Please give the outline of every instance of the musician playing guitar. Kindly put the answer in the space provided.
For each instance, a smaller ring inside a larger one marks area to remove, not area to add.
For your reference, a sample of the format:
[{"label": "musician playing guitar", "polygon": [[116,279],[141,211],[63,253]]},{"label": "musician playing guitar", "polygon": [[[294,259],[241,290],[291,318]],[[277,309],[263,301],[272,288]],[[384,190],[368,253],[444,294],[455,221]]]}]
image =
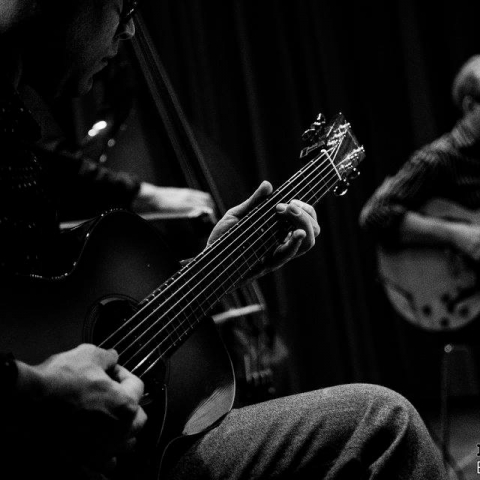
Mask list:
[{"label": "musician playing guitar", "polygon": [[[131,17],[137,2],[125,0],[13,0],[0,5],[0,50],[3,63],[0,96],[0,213],[2,312],[12,312],[8,306],[10,296],[14,296],[18,278],[40,279],[39,289],[62,278],[49,260],[58,260],[56,210],[43,169],[28,147],[40,134],[16,90],[25,79],[48,99],[64,93],[82,94],[90,89],[93,77],[117,52],[119,41],[134,36],[134,24]],[[225,412],[213,423],[186,442],[178,458],[159,478],[385,478],[436,479],[446,478],[438,453],[418,413],[403,397],[385,388],[371,385],[349,385],[329,388]],[[3,347],[8,348],[8,338],[15,338],[20,355],[3,354],[0,369],[2,416],[1,477],[6,479],[47,478],[104,478],[123,474],[115,465],[130,450],[155,418],[155,413],[147,419],[145,412],[152,397],[145,396],[143,382],[120,364],[117,350],[82,344],[66,351],[55,351],[69,333],[61,325],[69,324],[70,318],[54,319],[63,335],[56,335],[37,308],[25,300],[16,306],[24,313],[32,313],[31,331],[11,332],[14,326],[6,315],[1,319]],[[250,272],[250,278],[274,269],[311,248],[319,231],[314,209],[307,203],[294,199],[274,206],[274,214],[291,232],[278,241],[278,247]],[[223,239],[222,235],[272,192],[271,184],[263,182],[254,194],[242,204],[230,210],[213,231],[206,255]],[[55,338],[50,346],[55,354],[32,363],[20,357],[38,358],[24,344],[34,346],[33,331],[46,339]],[[104,252],[84,244],[81,257],[95,256],[94,266],[123,244],[114,240]],[[69,277],[85,294],[103,272],[87,281],[76,280],[80,266]],[[99,301],[94,313],[128,303],[127,298]],[[143,464],[129,471],[128,478],[158,478],[158,474],[142,477]],[[61,293],[54,299],[63,307],[82,299],[67,299]],[[193,395],[193,388],[185,385],[179,403]],[[130,259],[126,256],[117,266],[120,270]],[[43,305],[37,289],[30,292]],[[107,219],[107,233],[115,225]],[[24,326],[23,317],[17,317],[20,329]],[[224,392],[214,389],[214,397]]]},{"label": "musician playing guitar", "polygon": [[461,117],[452,130],[414,153],[395,175],[386,179],[365,205],[360,216],[360,224],[368,231],[372,233],[382,246],[379,256],[380,275],[391,299],[399,312],[410,321],[424,328],[440,331],[457,330],[476,318],[480,312],[480,292],[475,265],[480,259],[480,225],[476,216],[480,203],[480,55],[476,55],[464,63],[455,77],[452,89],[453,101],[461,113]]}]

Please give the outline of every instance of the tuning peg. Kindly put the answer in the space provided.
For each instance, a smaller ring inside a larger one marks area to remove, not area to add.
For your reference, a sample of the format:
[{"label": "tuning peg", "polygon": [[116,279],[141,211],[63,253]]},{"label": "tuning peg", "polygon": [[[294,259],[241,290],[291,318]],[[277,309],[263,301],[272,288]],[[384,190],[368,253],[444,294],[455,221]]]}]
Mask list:
[{"label": "tuning peg", "polygon": [[310,142],[320,135],[323,131],[326,121],[325,117],[321,112],[310,126],[302,135],[302,141]]},{"label": "tuning peg", "polygon": [[356,168],[352,168],[348,175],[348,179],[350,180],[354,180],[355,179],[360,175],[360,171]]},{"label": "tuning peg", "polygon": [[314,127],[318,130],[323,128],[324,127],[326,123],[326,119],[324,115],[321,113],[317,116],[316,120],[312,123],[312,127]]},{"label": "tuning peg", "polygon": [[346,194],[348,190],[349,185],[350,186],[348,182],[344,180],[340,180],[334,188],[333,191],[334,195],[338,196],[342,196]]},{"label": "tuning peg", "polygon": [[305,130],[301,137],[304,142],[310,142],[313,138],[315,134],[315,130],[312,128],[308,128],[310,129]]}]

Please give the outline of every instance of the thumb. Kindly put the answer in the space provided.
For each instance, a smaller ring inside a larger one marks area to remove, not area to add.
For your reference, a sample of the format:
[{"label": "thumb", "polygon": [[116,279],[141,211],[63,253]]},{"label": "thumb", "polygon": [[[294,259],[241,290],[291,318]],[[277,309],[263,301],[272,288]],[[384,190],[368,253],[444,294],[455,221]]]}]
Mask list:
[{"label": "thumb", "polygon": [[256,206],[262,202],[266,197],[272,193],[273,189],[271,183],[267,181],[263,181],[260,185],[250,197],[246,200],[237,206],[230,209],[230,213],[238,218],[241,218],[247,214],[251,210]]},{"label": "thumb", "polygon": [[94,353],[94,357],[98,364],[103,370],[107,371],[115,367],[118,361],[119,357],[118,353],[113,349],[106,350],[99,347],[97,347]]}]

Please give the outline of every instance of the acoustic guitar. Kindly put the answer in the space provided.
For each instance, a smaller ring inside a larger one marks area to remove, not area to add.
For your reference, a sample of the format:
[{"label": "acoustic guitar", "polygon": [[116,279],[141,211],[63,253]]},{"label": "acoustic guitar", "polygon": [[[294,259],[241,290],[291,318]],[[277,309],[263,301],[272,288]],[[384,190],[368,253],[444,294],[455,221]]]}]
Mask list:
[{"label": "acoustic guitar", "polygon": [[[431,331],[447,331],[456,330],[467,325],[480,315],[480,288],[478,274],[478,266],[471,260],[450,248],[415,246],[399,249],[391,249],[379,248],[377,257],[380,280],[393,307],[407,321],[423,329]],[[476,224],[480,224],[480,212],[469,210],[444,199],[434,198],[423,206],[419,211],[427,215],[452,221]]]},{"label": "acoustic guitar", "polygon": [[[146,387],[144,403],[149,419],[136,453],[119,472],[119,478],[159,479],[165,451],[176,439],[191,436],[209,429],[231,410],[235,392],[235,382],[230,361],[208,312],[222,296],[234,289],[265,256],[272,252],[292,228],[278,218],[274,210],[278,203],[299,199],[314,205],[330,191],[340,195],[346,192],[348,180],[358,174],[356,167],[364,157],[364,150],[358,143],[343,115],[339,114],[327,125],[320,116],[303,136],[308,143],[299,156],[307,162],[299,171],[215,242],[180,269],[147,222],[134,214],[123,211],[112,211],[68,231],[64,236],[66,244],[70,245],[67,263],[52,274],[13,278],[3,284],[0,305],[1,328],[0,351],[14,351],[18,359],[35,364],[53,354],[73,348],[84,341],[106,348],[115,348],[120,354],[119,363],[144,380]],[[44,456],[47,460],[56,454],[47,449]]]}]

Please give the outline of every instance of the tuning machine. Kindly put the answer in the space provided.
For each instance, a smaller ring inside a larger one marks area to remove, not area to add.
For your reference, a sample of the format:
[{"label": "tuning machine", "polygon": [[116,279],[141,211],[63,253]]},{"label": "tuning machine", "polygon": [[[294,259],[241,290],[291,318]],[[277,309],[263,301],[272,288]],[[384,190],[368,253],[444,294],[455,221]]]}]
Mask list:
[{"label": "tuning machine", "polygon": [[321,112],[310,126],[302,135],[302,140],[310,144],[315,143],[318,139],[324,132],[324,128],[326,124],[326,118]]},{"label": "tuning machine", "polygon": [[337,196],[342,196],[346,194],[350,185],[350,181],[354,180],[360,175],[360,171],[355,167],[351,167],[349,170],[347,175],[343,178],[339,180],[333,190],[333,193]]},{"label": "tuning machine", "polygon": [[360,171],[355,167],[353,167],[350,171],[348,175],[348,180],[350,180],[350,181],[355,179],[360,175]]},{"label": "tuning machine", "polygon": [[342,179],[338,181],[333,190],[334,195],[337,196],[342,196],[346,194],[350,185],[349,182],[344,179]]}]

